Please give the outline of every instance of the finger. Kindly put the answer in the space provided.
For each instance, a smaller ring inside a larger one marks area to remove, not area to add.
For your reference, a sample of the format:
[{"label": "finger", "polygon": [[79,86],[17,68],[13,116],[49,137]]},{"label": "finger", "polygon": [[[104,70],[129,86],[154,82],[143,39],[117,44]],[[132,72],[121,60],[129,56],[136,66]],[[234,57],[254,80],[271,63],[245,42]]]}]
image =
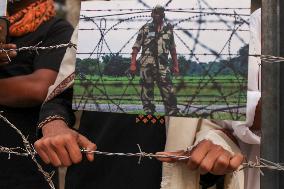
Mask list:
[{"label": "finger", "polygon": [[227,173],[227,169],[229,165],[231,156],[229,152],[226,152],[224,153],[218,157],[214,164],[213,168],[211,172],[212,174],[219,175],[223,175]]},{"label": "finger", "polygon": [[47,164],[51,163],[50,162],[50,160],[48,156],[45,152],[46,151],[42,150],[42,144],[41,140],[39,140],[35,142],[34,146],[36,151],[43,161]]},{"label": "finger", "polygon": [[[184,151],[182,150],[183,151],[171,152],[157,152],[156,155],[159,155],[164,156],[162,155],[169,156],[184,156],[186,155]],[[158,160],[163,162],[170,163],[174,163],[180,160],[178,158],[162,157],[157,157]]]},{"label": "finger", "polygon": [[2,61],[6,61],[6,62],[10,59],[8,58],[13,58],[17,56],[17,52],[15,51],[10,51],[8,52],[4,52],[0,53],[0,60]]},{"label": "finger", "polygon": [[18,47],[14,44],[2,44],[4,45],[0,45],[0,50],[3,49],[8,51],[4,52],[2,51],[0,54],[0,59],[7,59],[5,60],[9,59],[6,57],[9,56],[11,58],[15,57],[17,54],[18,53],[14,50],[12,50],[17,48]]},{"label": "finger", "polygon": [[17,56],[17,52],[15,51],[9,51],[9,53],[8,54],[10,58],[13,58]]},{"label": "finger", "polygon": [[52,144],[53,151],[57,154],[57,156],[59,159],[61,163],[60,167],[61,166],[65,166],[67,167],[71,165],[71,160],[67,151],[64,145],[64,143],[57,142],[56,140],[54,141],[53,139]]},{"label": "finger", "polygon": [[77,163],[81,162],[82,158],[82,154],[80,148],[80,147],[76,140],[72,139],[71,139],[67,142],[66,147],[72,162],[76,164]]},{"label": "finger", "polygon": [[[83,135],[79,135],[78,140],[79,145],[84,148],[91,151],[95,151],[97,148],[97,146],[85,137]],[[93,161],[94,159],[94,153],[87,153],[86,156],[89,161]]]},{"label": "finger", "polygon": [[232,171],[230,172],[237,170],[242,163],[244,159],[244,156],[241,154],[239,153],[237,154],[231,158],[228,168],[228,171]]},{"label": "finger", "polygon": [[42,142],[43,146],[42,144],[42,150],[48,155],[50,162],[53,166],[58,167],[62,165],[62,164],[59,158],[56,153],[53,149],[51,145],[50,140],[46,139]]},{"label": "finger", "polygon": [[205,140],[201,142],[191,151],[191,157],[187,164],[188,168],[192,170],[196,170],[199,166],[202,161],[205,157],[206,155],[209,151],[212,145],[212,142],[208,140]]},{"label": "finger", "polygon": [[11,49],[16,49],[17,48],[16,44],[1,44],[0,47],[0,49],[10,50]]},{"label": "finger", "polygon": [[210,150],[206,155],[200,164],[199,169],[199,170],[201,174],[205,174],[209,172],[210,172],[213,167],[215,162],[218,158],[224,151],[222,147],[217,145],[213,145]]}]

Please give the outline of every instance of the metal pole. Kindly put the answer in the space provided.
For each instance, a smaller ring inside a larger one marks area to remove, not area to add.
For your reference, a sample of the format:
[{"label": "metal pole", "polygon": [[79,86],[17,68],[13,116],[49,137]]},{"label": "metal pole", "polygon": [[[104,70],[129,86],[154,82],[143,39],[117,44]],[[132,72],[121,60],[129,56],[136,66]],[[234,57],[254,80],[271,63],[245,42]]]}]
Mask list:
[{"label": "metal pole", "polygon": [[[284,107],[280,105],[284,98],[284,78],[281,74],[281,70],[284,69],[283,65],[275,64],[262,63],[262,134],[261,157],[276,162],[283,161],[284,153],[284,135],[284,128],[281,126],[284,120],[281,120],[281,116],[284,116]],[[283,4],[282,0],[262,0],[262,54],[265,54],[278,56],[283,55],[283,34],[281,38],[280,32],[283,32],[283,25],[280,21],[283,13]],[[261,177],[261,189],[283,189],[284,178],[282,173],[275,171],[263,170],[265,175]]]},{"label": "metal pole", "polygon": [[[284,57],[284,2],[283,0],[279,0],[279,43],[280,41],[279,48],[279,52],[280,56]],[[280,117],[282,116],[283,118],[284,114],[284,63],[283,61],[282,63],[280,63],[280,109]],[[278,133],[279,139],[279,159],[281,163],[284,162],[284,118],[280,119],[280,132]],[[280,178],[279,188],[284,188],[284,174],[282,171],[279,176]]]}]

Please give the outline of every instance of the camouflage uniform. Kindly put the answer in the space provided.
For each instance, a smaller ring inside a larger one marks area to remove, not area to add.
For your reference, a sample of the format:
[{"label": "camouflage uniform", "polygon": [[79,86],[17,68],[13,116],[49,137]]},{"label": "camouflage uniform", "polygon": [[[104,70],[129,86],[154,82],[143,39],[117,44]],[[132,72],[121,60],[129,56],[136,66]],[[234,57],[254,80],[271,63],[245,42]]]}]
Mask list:
[{"label": "camouflage uniform", "polygon": [[160,32],[156,32],[154,26],[153,22],[144,25],[140,30],[133,48],[140,50],[142,46],[142,54],[139,60],[141,65],[140,72],[140,76],[141,78],[140,82],[142,90],[141,91],[141,98],[143,105],[144,111],[151,114],[155,112],[155,106],[152,102],[154,99],[154,82],[156,82],[158,86],[164,103],[165,109],[167,115],[175,115],[178,113],[177,102],[174,92],[174,90],[171,79],[171,74],[168,61],[168,55],[171,49],[175,48],[175,44],[174,39],[172,26],[169,24],[163,26]]}]

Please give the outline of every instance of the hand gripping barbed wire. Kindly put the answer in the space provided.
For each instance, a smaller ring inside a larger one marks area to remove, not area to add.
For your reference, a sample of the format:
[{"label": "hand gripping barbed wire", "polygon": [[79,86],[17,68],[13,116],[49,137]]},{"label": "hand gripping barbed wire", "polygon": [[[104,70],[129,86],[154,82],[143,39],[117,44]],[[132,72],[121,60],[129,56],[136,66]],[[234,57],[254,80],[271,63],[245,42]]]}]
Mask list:
[{"label": "hand gripping barbed wire", "polygon": [[[3,112],[0,112],[0,118],[10,127],[16,131],[21,137],[23,142],[24,148],[19,147],[11,148],[0,146],[0,153],[5,153],[9,155],[8,158],[12,155],[27,157],[30,157],[37,167],[49,185],[51,189],[55,189],[54,182],[53,184],[52,178],[55,172],[49,173],[43,170],[42,166],[38,162],[36,158],[37,153],[35,149],[31,143],[28,140],[16,126],[11,123],[8,119],[1,114]],[[81,153],[92,153],[98,155],[108,156],[131,157],[138,157],[139,159],[138,164],[140,164],[143,158],[147,158],[151,159],[156,158],[172,158],[179,161],[189,160],[191,157],[187,155],[168,155],[149,153],[143,152],[140,146],[137,143],[139,151],[138,153],[118,153],[108,152],[96,151],[85,149],[81,149]],[[276,163],[266,160],[262,158],[256,158],[256,162],[251,161],[243,163],[241,168],[238,171],[248,168],[255,168],[259,169],[262,175],[264,175],[261,169],[265,168],[267,169],[280,171],[284,171],[284,166],[280,163]],[[189,154],[195,148],[197,144],[192,146],[191,146],[184,150],[184,154]]]},{"label": "hand gripping barbed wire", "polygon": [[40,42],[33,46],[19,47],[21,48],[11,49],[5,49],[1,47],[0,48],[0,53],[5,53],[9,61],[10,62],[11,62],[11,58],[10,58],[8,53],[13,51],[14,52],[20,52],[24,51],[37,52],[35,53],[39,54],[39,51],[46,50],[50,50],[64,48],[73,48],[77,49],[77,45],[71,42],[55,45],[47,46],[40,46],[41,43],[42,45],[42,41],[40,41]]}]

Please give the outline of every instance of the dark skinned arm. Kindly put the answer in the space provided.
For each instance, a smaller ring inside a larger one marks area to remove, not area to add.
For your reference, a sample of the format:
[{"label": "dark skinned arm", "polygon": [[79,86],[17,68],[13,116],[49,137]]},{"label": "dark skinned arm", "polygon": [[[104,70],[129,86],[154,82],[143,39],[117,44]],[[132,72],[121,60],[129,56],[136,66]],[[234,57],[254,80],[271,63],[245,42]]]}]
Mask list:
[{"label": "dark skinned arm", "polygon": [[49,69],[40,69],[29,75],[18,76],[2,79],[0,79],[0,104],[11,107],[31,107],[39,105],[45,100],[49,86],[53,84],[57,76],[57,72]]},{"label": "dark skinned arm", "polygon": [[173,64],[173,71],[175,74],[179,74],[179,65],[178,61],[177,56],[176,48],[172,48],[170,52],[172,58]]}]

